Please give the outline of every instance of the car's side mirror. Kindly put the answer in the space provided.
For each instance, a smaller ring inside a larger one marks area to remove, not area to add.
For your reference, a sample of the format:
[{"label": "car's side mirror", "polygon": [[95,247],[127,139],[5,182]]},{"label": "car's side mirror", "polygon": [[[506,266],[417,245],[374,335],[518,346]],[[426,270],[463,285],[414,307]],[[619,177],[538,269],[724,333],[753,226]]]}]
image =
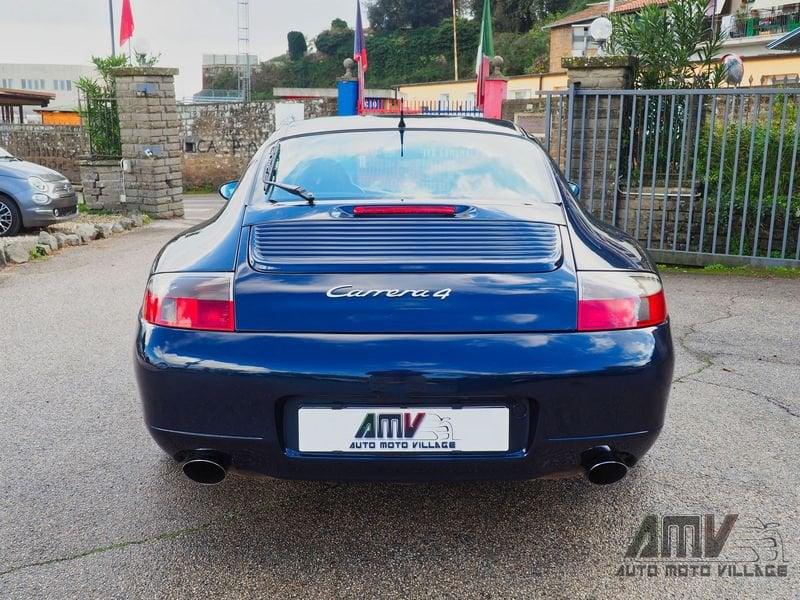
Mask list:
[{"label": "car's side mirror", "polygon": [[221,185],[218,191],[220,195],[226,200],[230,200],[236,190],[238,186],[239,182],[238,180],[233,180],[225,183]]},{"label": "car's side mirror", "polygon": [[571,192],[575,198],[579,198],[581,190],[580,186],[576,183],[572,182],[568,182],[568,186]]}]

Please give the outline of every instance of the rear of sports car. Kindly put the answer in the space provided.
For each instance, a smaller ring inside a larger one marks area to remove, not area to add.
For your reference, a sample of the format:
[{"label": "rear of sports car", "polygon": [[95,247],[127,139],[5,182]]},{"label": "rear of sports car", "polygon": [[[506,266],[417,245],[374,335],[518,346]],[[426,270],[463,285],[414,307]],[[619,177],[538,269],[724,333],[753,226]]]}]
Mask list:
[{"label": "rear of sports car", "polygon": [[150,433],[164,450],[183,464],[186,475],[205,484],[219,482],[229,470],[295,479],[413,481],[477,479],[526,479],[585,471],[595,483],[611,483],[623,477],[653,443],[662,428],[674,357],[660,277],[644,270],[581,269],[575,258],[587,249],[576,240],[563,206],[557,202],[520,205],[412,201],[399,203],[331,201],[249,208],[241,221],[233,269],[216,272],[155,272],[148,283],[137,343],[137,374]]}]

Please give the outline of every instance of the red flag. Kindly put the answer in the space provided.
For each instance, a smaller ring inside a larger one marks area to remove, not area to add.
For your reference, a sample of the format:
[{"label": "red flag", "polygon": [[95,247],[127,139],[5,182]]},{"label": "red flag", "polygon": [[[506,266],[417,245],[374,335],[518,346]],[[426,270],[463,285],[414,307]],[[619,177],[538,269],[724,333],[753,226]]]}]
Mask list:
[{"label": "red flag", "polygon": [[131,7],[130,0],[123,0],[120,27],[120,46],[122,46],[132,38],[134,30],[134,21]]}]

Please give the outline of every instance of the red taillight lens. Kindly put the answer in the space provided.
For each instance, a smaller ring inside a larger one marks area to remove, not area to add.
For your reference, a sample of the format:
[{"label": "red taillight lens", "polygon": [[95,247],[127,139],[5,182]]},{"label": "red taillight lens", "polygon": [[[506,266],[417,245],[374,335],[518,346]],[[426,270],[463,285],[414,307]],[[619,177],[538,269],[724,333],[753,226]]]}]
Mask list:
[{"label": "red taillight lens", "polygon": [[660,279],[655,274],[643,273],[598,272],[579,272],[579,276],[578,331],[593,331],[640,328],[661,324],[667,320],[667,312],[664,294]]},{"label": "red taillight lens", "polygon": [[393,216],[404,215],[408,216],[421,215],[455,216],[457,207],[448,205],[394,205],[382,206],[355,206],[352,213],[357,217],[380,216]]},{"label": "red taillight lens", "polygon": [[162,326],[189,329],[219,331],[235,331],[235,317],[232,293],[232,274],[222,274],[159,274],[152,276],[147,286],[143,308],[143,317],[147,322]]}]

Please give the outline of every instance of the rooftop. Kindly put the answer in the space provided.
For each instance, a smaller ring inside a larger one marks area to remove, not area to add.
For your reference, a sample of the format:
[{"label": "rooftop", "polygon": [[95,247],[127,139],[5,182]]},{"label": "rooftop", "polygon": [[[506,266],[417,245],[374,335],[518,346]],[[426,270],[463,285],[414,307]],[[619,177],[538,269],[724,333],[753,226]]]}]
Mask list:
[{"label": "rooftop", "polygon": [[4,88],[0,88],[0,104],[7,105],[13,105],[17,106],[28,105],[47,106],[51,100],[55,99],[55,94],[46,92],[35,91],[19,89]]},{"label": "rooftop", "polygon": [[608,5],[607,1],[596,4],[592,4],[581,10],[566,16],[558,20],[543,27],[544,29],[548,29],[590,21],[607,13]]},{"label": "rooftop", "polygon": [[632,0],[628,2],[622,2],[615,7],[614,14],[620,14],[634,12],[640,10],[646,6],[652,4],[659,6],[666,6],[669,2],[669,0]]},{"label": "rooftop", "polygon": [[[608,2],[590,4],[584,9],[568,15],[554,22],[544,26],[544,30],[592,21],[596,18],[608,14]],[[621,14],[635,12],[650,4],[661,6],[668,4],[669,0],[631,0],[627,1],[622,1],[616,5],[613,14]]]}]

